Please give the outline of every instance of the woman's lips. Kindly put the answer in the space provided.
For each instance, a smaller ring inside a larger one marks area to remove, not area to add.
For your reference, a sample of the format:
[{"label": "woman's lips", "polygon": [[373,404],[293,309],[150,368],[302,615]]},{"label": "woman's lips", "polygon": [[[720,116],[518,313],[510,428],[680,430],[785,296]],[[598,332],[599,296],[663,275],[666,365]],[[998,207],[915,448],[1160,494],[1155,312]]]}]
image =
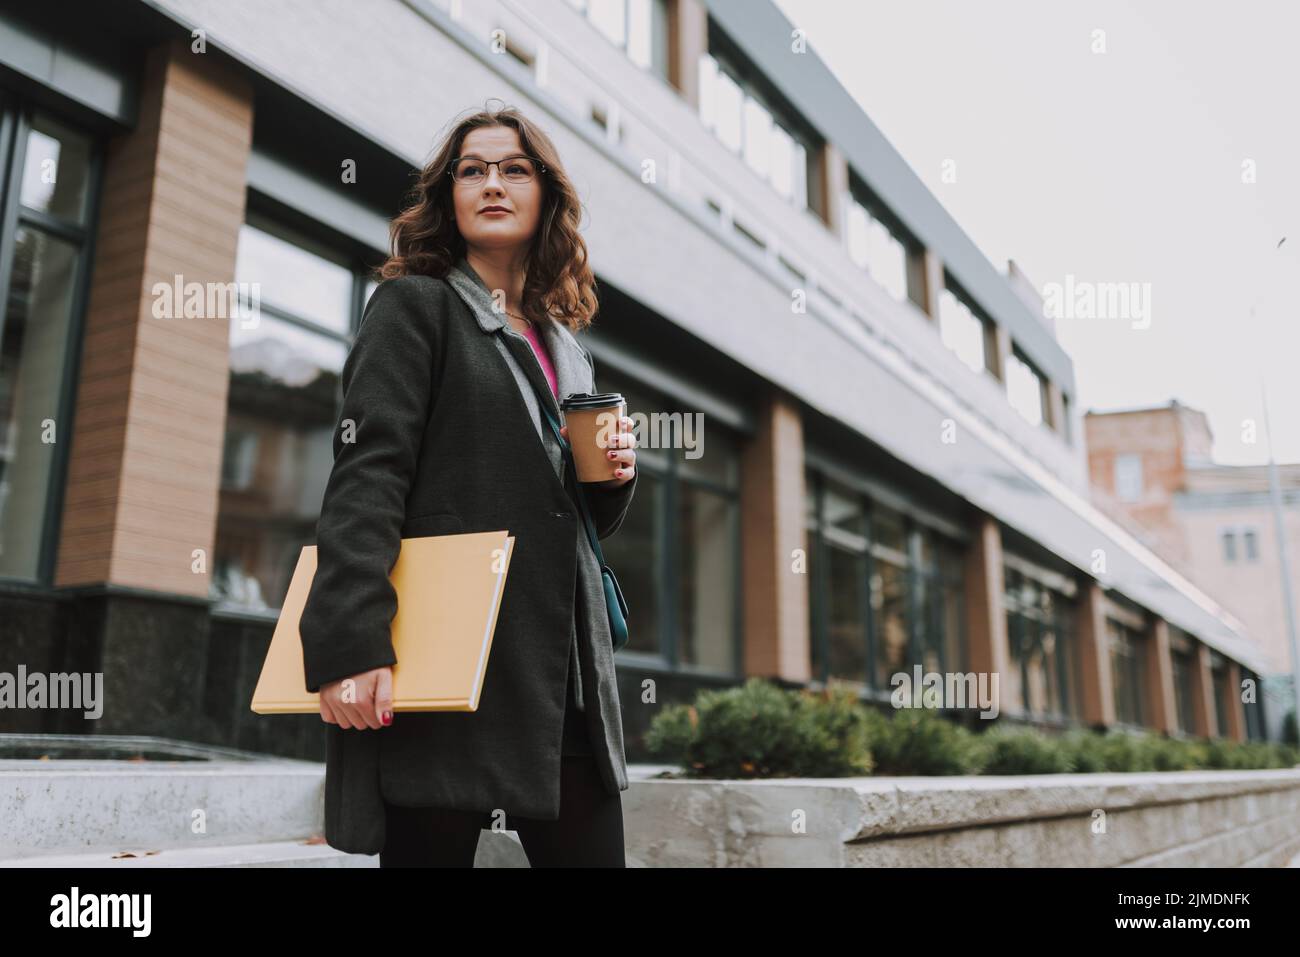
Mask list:
[{"label": "woman's lips", "polygon": [[482,210],[480,214],[492,216],[503,215],[509,214],[509,211],[501,208],[490,208]]}]

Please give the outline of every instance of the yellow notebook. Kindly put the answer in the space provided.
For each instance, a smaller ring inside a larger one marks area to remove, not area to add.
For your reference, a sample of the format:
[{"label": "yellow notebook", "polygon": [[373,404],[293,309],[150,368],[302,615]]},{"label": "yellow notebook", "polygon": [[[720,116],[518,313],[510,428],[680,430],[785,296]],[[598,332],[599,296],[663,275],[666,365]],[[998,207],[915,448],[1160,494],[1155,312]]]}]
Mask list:
[{"label": "yellow notebook", "polygon": [[[507,531],[497,531],[403,538],[390,578],[398,597],[398,607],[390,628],[397,663],[393,668],[393,711],[477,711],[514,540]],[[317,546],[302,547],[250,707],[258,714],[319,713],[319,694],[307,692],[299,623],[316,569]]]}]

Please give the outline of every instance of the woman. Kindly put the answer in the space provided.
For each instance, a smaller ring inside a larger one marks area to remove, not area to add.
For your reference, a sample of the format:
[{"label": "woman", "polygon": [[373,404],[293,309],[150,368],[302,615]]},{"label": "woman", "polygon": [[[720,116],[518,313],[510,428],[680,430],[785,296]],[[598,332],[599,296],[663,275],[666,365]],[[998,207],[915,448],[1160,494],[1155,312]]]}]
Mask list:
[{"label": "woman", "polygon": [[[392,249],[342,371],[344,399],[317,531],[317,571],[300,621],[307,687],[318,693],[327,735],[326,841],[342,851],[380,855],[380,866],[472,865],[481,827],[516,830],[532,865],[625,866],[620,792],[628,787],[613,653],[599,567],[584,528],[570,478],[541,406],[563,421],[557,400],[571,393],[595,393],[594,361],[572,333],[588,326],[596,309],[594,282],[578,227],[582,207],[549,138],[515,109],[474,113],[456,125],[419,176],[410,205],[391,225]],[[393,650],[389,630],[397,605],[389,575],[404,537],[508,529],[516,540],[477,712],[391,712]],[[611,479],[580,483],[599,538],[620,527],[636,485],[635,439],[625,415],[610,454]]]}]

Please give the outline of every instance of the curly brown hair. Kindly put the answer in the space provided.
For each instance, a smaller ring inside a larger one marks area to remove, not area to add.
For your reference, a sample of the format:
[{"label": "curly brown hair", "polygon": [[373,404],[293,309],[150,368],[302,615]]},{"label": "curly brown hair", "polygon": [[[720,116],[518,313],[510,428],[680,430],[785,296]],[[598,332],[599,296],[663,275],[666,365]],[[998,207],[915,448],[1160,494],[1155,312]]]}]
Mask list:
[{"label": "curly brown hair", "polygon": [[521,304],[527,318],[536,322],[551,317],[576,332],[589,326],[598,307],[594,276],[589,266],[586,245],[578,229],[583,207],[549,136],[513,106],[496,110],[484,109],[460,119],[445,136],[432,158],[417,175],[405,208],[390,224],[390,255],[375,271],[375,278],[383,280],[417,273],[441,278],[466,253],[466,244],[457,227],[451,190],[450,163],[459,153],[466,135],[474,129],[498,126],[515,128],[524,152],[539,159],[545,167],[540,225],[525,258],[526,275]]}]

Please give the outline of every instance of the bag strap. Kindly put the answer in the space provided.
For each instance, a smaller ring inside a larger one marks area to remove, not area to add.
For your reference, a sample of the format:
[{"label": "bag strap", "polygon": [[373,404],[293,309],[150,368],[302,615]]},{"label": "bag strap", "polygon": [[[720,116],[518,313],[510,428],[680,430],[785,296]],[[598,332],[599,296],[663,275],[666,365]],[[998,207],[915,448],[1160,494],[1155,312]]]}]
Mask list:
[{"label": "bag strap", "polygon": [[559,424],[546,401],[546,397],[538,392],[536,384],[529,380],[534,389],[541,411],[545,416],[555,438],[560,447],[566,471],[571,478],[576,500],[594,553],[600,565],[605,566],[604,559],[592,519],[589,513],[582,486],[578,479],[569,444],[560,433]]},{"label": "bag strap", "polygon": [[594,552],[600,565],[604,567],[605,561],[585,499],[585,494],[577,476],[569,445],[559,431],[559,425],[549,408],[543,403],[542,410],[546,416],[554,436],[561,447],[565,465],[575,488],[577,502]]}]

